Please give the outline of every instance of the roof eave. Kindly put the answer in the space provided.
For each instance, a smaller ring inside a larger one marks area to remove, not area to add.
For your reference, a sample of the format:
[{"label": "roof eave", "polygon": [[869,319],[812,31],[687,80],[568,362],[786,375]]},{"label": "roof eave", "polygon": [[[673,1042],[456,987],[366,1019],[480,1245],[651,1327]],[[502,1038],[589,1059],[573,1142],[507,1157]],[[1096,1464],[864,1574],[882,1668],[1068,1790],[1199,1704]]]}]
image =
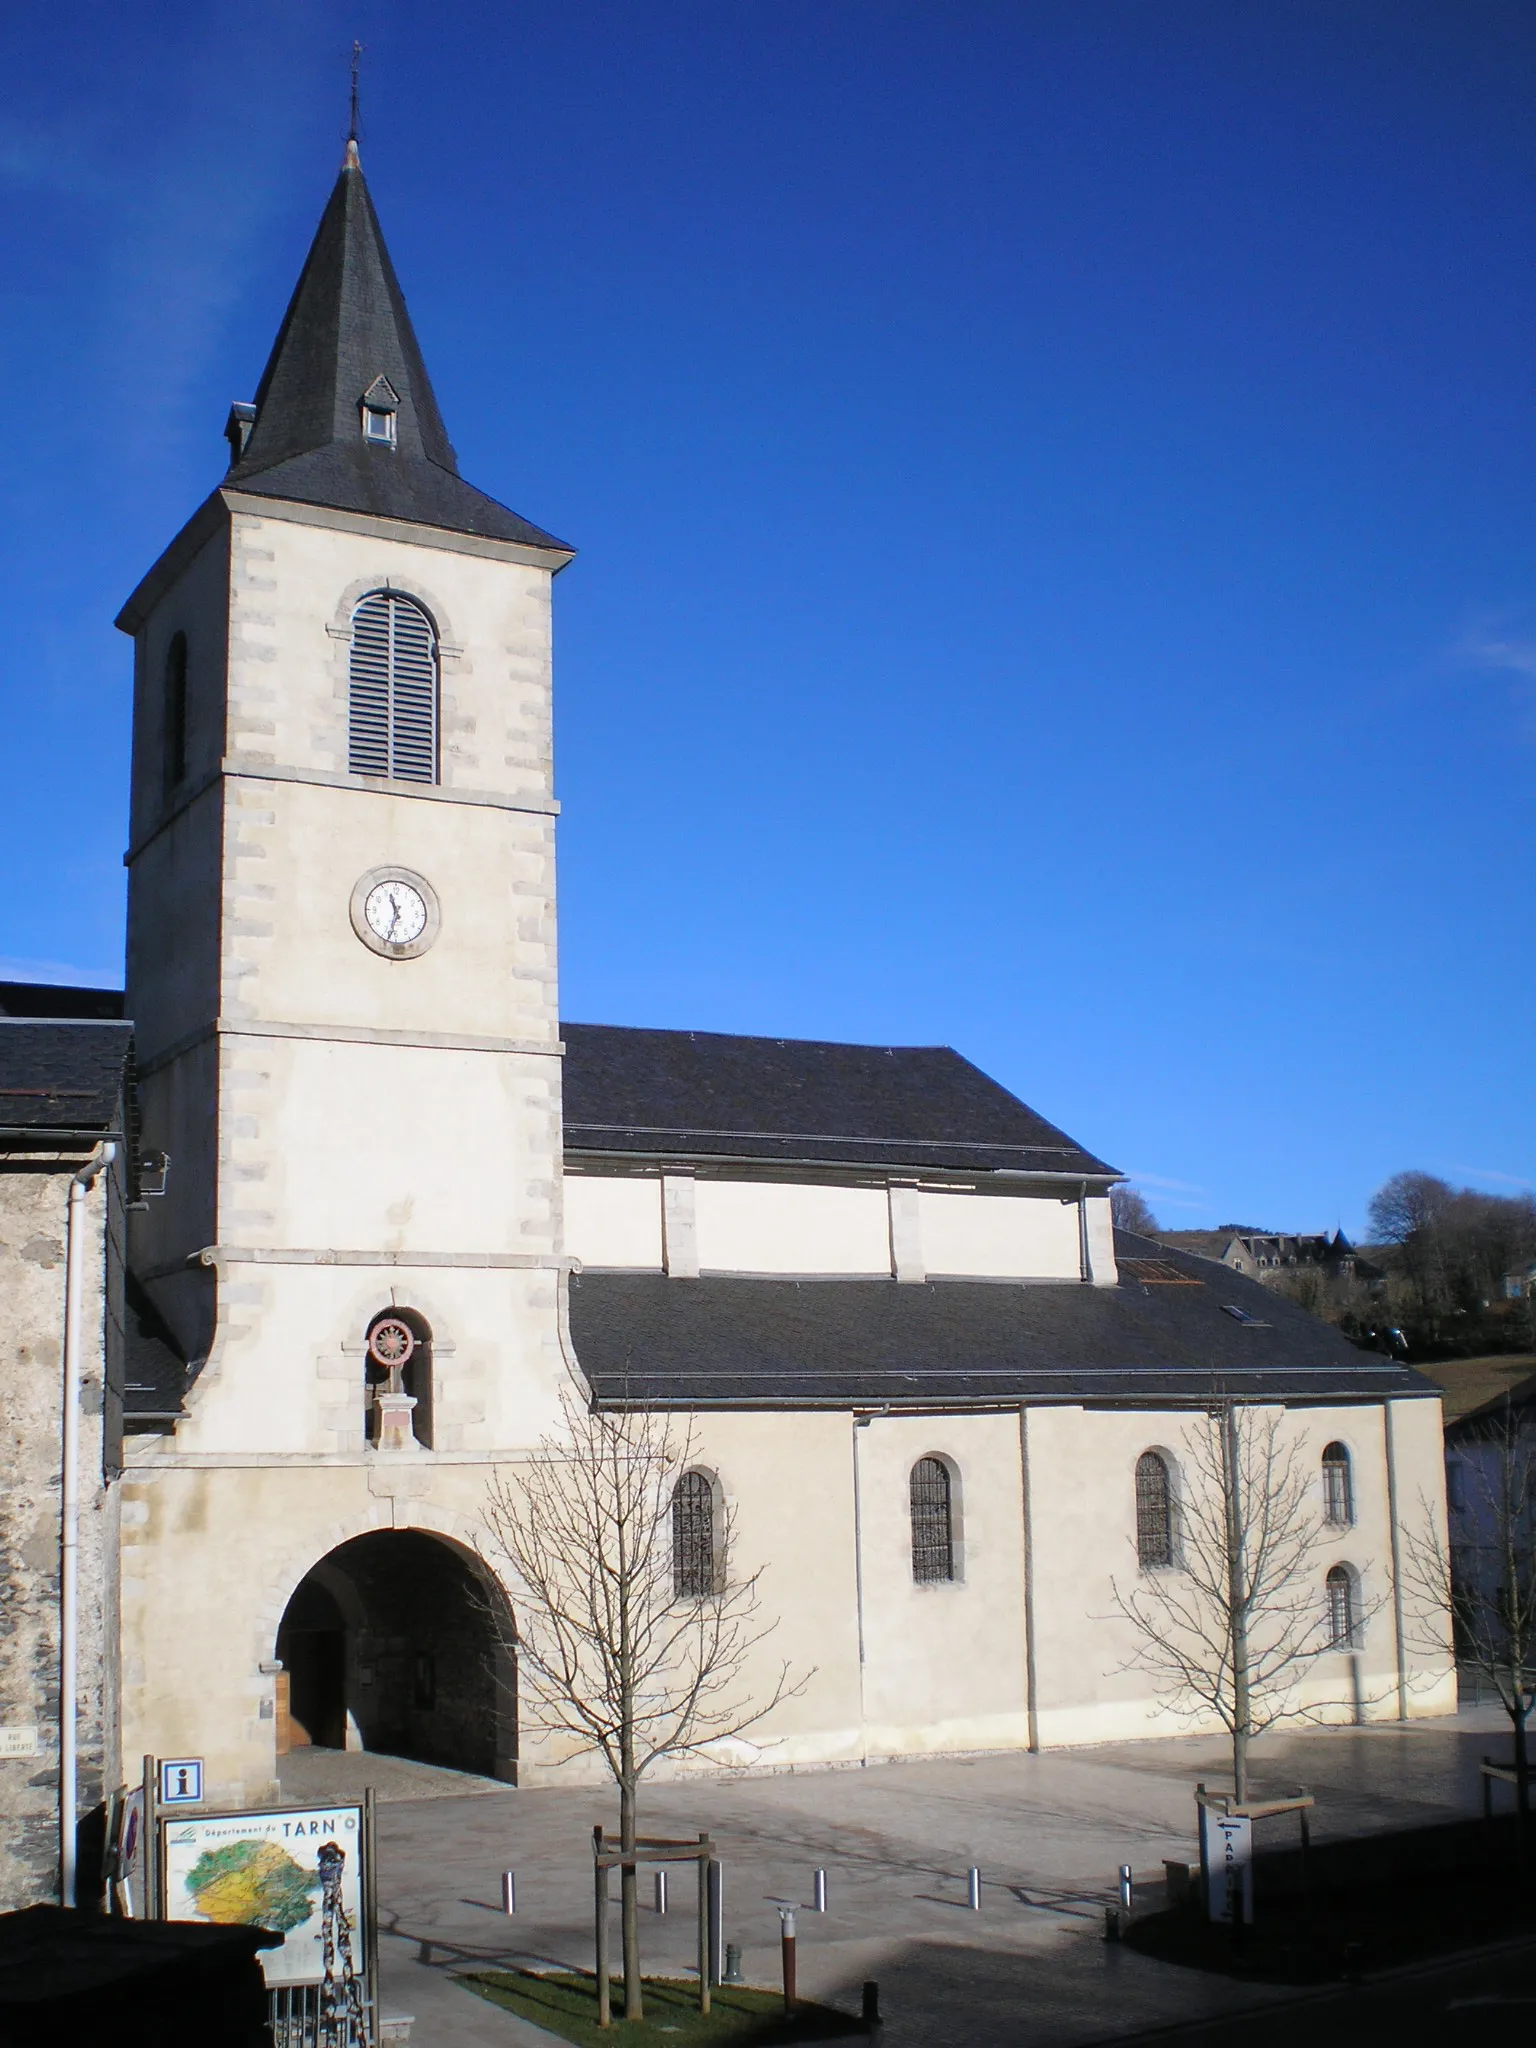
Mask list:
[{"label": "roof eave", "polygon": [[577,550],[560,542],[548,547],[473,533],[465,529],[438,525],[422,520],[409,520],[242,488],[237,484],[226,484],[217,492],[229,510],[259,517],[286,518],[295,523],[324,526],[336,530],[433,546],[546,569],[555,575],[575,558]]},{"label": "roof eave", "polygon": [[113,622],[118,630],[135,637],[168,589],[221,528],[228,525],[228,509],[222,491],[216,488],[189,518],[126,600]]},{"label": "roof eave", "polygon": [[1001,1180],[1047,1186],[1054,1192],[1075,1191],[1089,1187],[1106,1189],[1124,1176],[1098,1162],[1090,1169],[1062,1171],[976,1166],[935,1165],[918,1161],[724,1152],[680,1147],[652,1150],[564,1146],[565,1161],[614,1166],[623,1165],[662,1166],[673,1165],[746,1167],[872,1175],[884,1179],[994,1183]]}]

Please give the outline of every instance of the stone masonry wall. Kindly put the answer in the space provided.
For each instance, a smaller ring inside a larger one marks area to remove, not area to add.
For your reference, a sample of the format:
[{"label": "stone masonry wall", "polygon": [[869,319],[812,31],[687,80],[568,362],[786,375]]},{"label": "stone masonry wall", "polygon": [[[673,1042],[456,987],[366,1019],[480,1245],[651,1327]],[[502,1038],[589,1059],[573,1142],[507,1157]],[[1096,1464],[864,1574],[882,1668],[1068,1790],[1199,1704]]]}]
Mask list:
[{"label": "stone masonry wall", "polygon": [[[0,1175],[0,1457],[0,1816],[0,1911],[57,1898],[58,1837],[61,1404],[67,1191],[76,1158],[42,1164],[7,1161]],[[116,1680],[110,1669],[116,1638],[116,1491],[103,1483],[104,1335],[107,1212],[112,1190],[103,1178],[87,1198],[80,1437],[79,1697],[78,1734],[80,1812],[87,1815],[102,1800],[105,1773],[117,1782]],[[91,1859],[81,1857],[81,1898],[96,1876]]]}]

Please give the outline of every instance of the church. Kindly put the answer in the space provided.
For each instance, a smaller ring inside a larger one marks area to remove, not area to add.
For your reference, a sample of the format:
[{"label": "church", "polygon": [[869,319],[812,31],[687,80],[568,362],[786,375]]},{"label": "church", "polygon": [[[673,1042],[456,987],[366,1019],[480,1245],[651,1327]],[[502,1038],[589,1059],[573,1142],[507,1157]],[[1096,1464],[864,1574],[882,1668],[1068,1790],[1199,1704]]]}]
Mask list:
[{"label": "church", "polygon": [[269,1800],[281,1751],[297,1743],[386,1750],[527,1783],[550,1782],[563,1753],[520,1720],[515,1657],[488,1639],[486,1570],[481,1521],[493,1477],[513,1487],[573,1374],[583,1401],[669,1411],[693,1436],[678,1495],[711,1574],[762,1573],[766,1686],[786,1658],[806,1684],[713,1760],[724,1769],[850,1766],[888,1757],[1089,1743],[1176,1730],[1114,1617],[1116,1583],[1176,1568],[1188,1421],[1231,1398],[1278,1413],[1317,1481],[1316,1601],[1343,1614],[1306,1681],[1310,1697],[1396,1718],[1455,1707],[1449,1654],[1426,1657],[1407,1611],[1400,1533],[1417,1502],[1444,1503],[1438,1390],[1223,1266],[1115,1232],[1112,1168],[951,1049],[806,1042],[564,1021],[558,1008],[551,590],[574,550],[462,478],[352,144],[252,399],[230,409],[227,473],[143,577],[116,621],[135,649],[125,1024],[68,990],[11,990],[0,1030],[7,1085],[46,1099],[94,1032],[123,1089],[103,1083],[93,1142],[115,1128],[122,1168],[87,1191],[122,1210],[121,1286],[103,1269],[95,1301],[123,1303],[79,1485],[102,1537],[103,1689],[81,1800],[136,1773],[141,1754],[203,1757],[210,1800]]}]

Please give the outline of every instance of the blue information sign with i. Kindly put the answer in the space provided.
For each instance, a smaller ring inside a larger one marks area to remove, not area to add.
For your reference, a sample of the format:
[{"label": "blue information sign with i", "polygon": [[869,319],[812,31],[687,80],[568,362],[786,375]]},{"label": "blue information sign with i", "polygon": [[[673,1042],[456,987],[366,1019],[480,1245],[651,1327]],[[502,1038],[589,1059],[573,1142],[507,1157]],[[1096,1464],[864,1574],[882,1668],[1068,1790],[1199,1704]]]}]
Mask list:
[{"label": "blue information sign with i", "polygon": [[198,1803],[202,1800],[203,1759],[161,1760],[159,1768],[159,1801],[162,1806]]}]

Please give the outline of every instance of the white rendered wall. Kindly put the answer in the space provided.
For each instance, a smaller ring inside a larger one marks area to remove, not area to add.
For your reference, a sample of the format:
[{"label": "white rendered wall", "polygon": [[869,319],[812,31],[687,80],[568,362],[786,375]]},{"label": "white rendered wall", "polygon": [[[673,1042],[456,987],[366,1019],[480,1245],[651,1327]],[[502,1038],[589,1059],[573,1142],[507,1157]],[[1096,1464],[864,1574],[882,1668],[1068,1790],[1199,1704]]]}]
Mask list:
[{"label": "white rendered wall", "polygon": [[819,1185],[721,1181],[701,1178],[696,1182],[695,1203],[698,1261],[703,1272],[868,1275],[887,1275],[890,1271],[888,1200],[883,1189]]},{"label": "white rendered wall", "polygon": [[[918,1262],[930,1276],[1080,1281],[1081,1275],[1080,1208],[1053,1195],[944,1193],[804,1181],[732,1179],[697,1174],[687,1184],[697,1266],[704,1273],[882,1276],[893,1272],[892,1199],[917,1205]],[[660,1178],[582,1173],[564,1177],[565,1250],[588,1266],[654,1270],[664,1266]],[[1112,1285],[1116,1277],[1106,1200],[1087,1204],[1094,1280]]]},{"label": "white rendered wall", "polygon": [[660,1178],[626,1178],[567,1173],[563,1182],[564,1243],[566,1251],[587,1266],[658,1270],[663,1266]]},{"label": "white rendered wall", "polygon": [[[1038,1724],[1042,1747],[1122,1739],[1196,1726],[1172,1713],[1147,1673],[1133,1663],[1139,1638],[1116,1610],[1116,1588],[1127,1594],[1143,1580],[1135,1545],[1135,1464],[1143,1450],[1156,1448],[1169,1456],[1177,1484],[1192,1484],[1191,1441],[1199,1423],[1177,1413],[1123,1413],[1061,1407],[1033,1409],[1028,1418],[1030,1525],[1032,1534]],[[1345,1562],[1358,1574],[1365,1613],[1358,1677],[1346,1652],[1325,1652],[1297,1669],[1297,1701],[1322,1719],[1354,1719],[1357,1682],[1363,1719],[1396,1719],[1398,1712],[1398,1656],[1392,1534],[1388,1513],[1384,1415],[1381,1406],[1290,1410],[1282,1418],[1282,1442],[1292,1444],[1311,1479],[1319,1524],[1302,1587],[1325,1613],[1327,1571]],[[1438,1484],[1437,1402],[1396,1402],[1399,1516]],[[1406,1596],[1404,1643],[1410,1715],[1453,1711],[1456,1681],[1448,1656],[1434,1651]],[[1345,1531],[1321,1527],[1323,1446],[1339,1438],[1351,1449],[1356,1501],[1356,1524]]]},{"label": "white rendered wall", "polygon": [[1076,1201],[1064,1203],[1055,1197],[1003,1196],[922,1191],[919,1195],[919,1224],[924,1267],[929,1275],[1077,1280],[1081,1278],[1079,1211]]}]

